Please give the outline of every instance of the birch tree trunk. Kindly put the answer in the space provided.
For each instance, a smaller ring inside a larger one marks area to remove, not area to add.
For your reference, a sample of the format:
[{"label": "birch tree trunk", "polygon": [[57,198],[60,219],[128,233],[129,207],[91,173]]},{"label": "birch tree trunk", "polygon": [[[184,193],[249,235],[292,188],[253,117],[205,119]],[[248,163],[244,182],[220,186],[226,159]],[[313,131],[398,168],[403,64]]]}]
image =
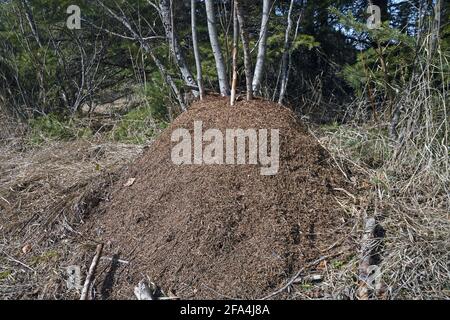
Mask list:
[{"label": "birch tree trunk", "polygon": [[238,53],[239,37],[239,24],[237,16],[236,6],[234,4],[233,13],[233,53],[232,60],[233,77],[232,81],[231,98],[231,106],[234,106],[236,98],[236,93],[238,77],[237,66]]},{"label": "birch tree trunk", "polygon": [[222,96],[230,96],[230,88],[227,75],[225,64],[219,41],[217,30],[215,13],[214,6],[214,0],[205,0],[207,18],[208,22],[208,29],[211,45],[215,60],[218,77],[219,82],[220,92]]},{"label": "birch tree trunk", "polygon": [[[192,89],[198,87],[187,64],[185,58],[183,54],[177,37],[175,33],[172,17],[171,2],[170,0],[160,0],[159,5],[159,11],[163,24],[167,40],[168,40],[171,52],[182,75],[183,80],[188,87]],[[193,89],[192,91],[194,96],[198,96],[198,91]]]},{"label": "birch tree trunk", "polygon": [[144,51],[148,53],[155,63],[166,82],[170,87],[175,95],[178,102],[182,111],[186,111],[186,105],[181,94],[172,78],[166,68],[156,56],[153,51],[152,47],[143,39],[141,35],[136,32],[131,26],[129,22],[124,18],[119,16],[102,2],[101,0],[97,0],[97,3],[106,10],[109,14],[111,16],[123,25],[132,35],[135,40],[139,42]]},{"label": "birch tree trunk", "polygon": [[292,15],[294,0],[291,0],[287,19],[288,23],[286,31],[285,36],[284,50],[282,58],[281,75],[281,84],[279,98],[278,103],[283,104],[286,92],[288,80],[289,55],[291,46],[291,42],[290,35],[292,28]]},{"label": "birch tree trunk", "polygon": [[235,0],[235,9],[237,13],[243,46],[244,56],[244,66],[246,78],[247,97],[247,101],[253,100],[253,90],[252,88],[253,76],[251,58],[250,48],[247,30],[246,29],[244,14],[242,6],[239,0]]},{"label": "birch tree trunk", "polygon": [[183,112],[187,110],[187,108],[182,96],[178,88],[167,70],[160,60],[156,57],[152,49],[146,44],[144,44],[143,47],[145,51],[149,54],[157,66],[161,74],[164,78],[166,82],[170,87],[175,95],[176,98],[179,104],[181,109]]},{"label": "birch tree trunk", "polygon": [[192,35],[193,47],[196,65],[197,82],[199,90],[200,98],[202,101],[204,94],[203,83],[202,68],[199,48],[198,41],[197,33],[196,14],[196,0],[191,0],[191,15]]},{"label": "birch tree trunk", "polygon": [[263,74],[265,60],[266,56],[267,42],[267,38],[268,24],[270,15],[271,5],[271,0],[263,0],[263,11],[260,31],[258,49],[257,60],[255,68],[252,87],[253,87],[253,94],[256,95],[260,94],[261,83]]}]

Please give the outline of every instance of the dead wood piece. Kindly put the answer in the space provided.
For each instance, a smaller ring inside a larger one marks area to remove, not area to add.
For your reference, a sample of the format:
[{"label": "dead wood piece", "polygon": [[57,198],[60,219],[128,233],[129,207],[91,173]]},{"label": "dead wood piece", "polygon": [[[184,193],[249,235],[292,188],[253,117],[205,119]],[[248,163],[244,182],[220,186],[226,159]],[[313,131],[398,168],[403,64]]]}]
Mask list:
[{"label": "dead wood piece", "polygon": [[134,289],[134,293],[137,299],[140,300],[155,300],[153,293],[150,287],[145,280],[143,280],[138,283],[138,284]]},{"label": "dead wood piece", "polygon": [[99,260],[102,253],[103,248],[103,244],[99,244],[96,249],[96,253],[91,264],[84,284],[81,295],[80,300],[87,300],[88,296],[89,289]]},{"label": "dead wood piece", "polygon": [[368,300],[379,295],[382,290],[382,287],[379,264],[381,259],[379,254],[381,242],[382,232],[376,231],[379,230],[383,231],[381,227],[376,222],[375,218],[371,217],[366,220],[365,224],[364,233],[362,237],[361,251],[360,254],[359,277],[359,284],[357,292],[357,298],[361,300]]},{"label": "dead wood piece", "polygon": [[162,290],[154,283],[149,280],[143,280],[138,283],[138,284],[134,289],[134,293],[137,299],[140,300],[178,300],[181,299],[170,292],[169,291],[169,296],[166,296]]}]

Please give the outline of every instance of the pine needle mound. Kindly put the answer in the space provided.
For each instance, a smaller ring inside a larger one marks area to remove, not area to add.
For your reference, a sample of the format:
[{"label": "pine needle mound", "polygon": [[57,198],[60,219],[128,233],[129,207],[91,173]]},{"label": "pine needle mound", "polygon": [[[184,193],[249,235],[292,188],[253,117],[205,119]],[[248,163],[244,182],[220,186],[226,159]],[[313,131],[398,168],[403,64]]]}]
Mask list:
[{"label": "pine needle mound", "polygon": [[[241,101],[231,108],[226,99],[211,98],[195,104],[175,121],[120,178],[113,188],[109,200],[101,205],[100,210],[88,218],[85,231],[106,245],[106,252],[131,262],[111,279],[113,284],[107,298],[132,298],[134,286],[141,280],[148,277],[166,291],[172,291],[180,297],[190,299],[211,298],[262,298],[281,287],[299,270],[318,258],[338,252],[349,252],[351,246],[348,240],[350,218],[341,208],[335,198],[344,190],[350,190],[342,173],[334,164],[327,151],[313,138],[290,110],[272,103],[259,100],[248,102]],[[262,176],[258,165],[175,165],[171,160],[171,134],[176,127],[193,130],[194,121],[203,121],[203,129],[214,128],[224,130],[230,128],[280,129],[280,166],[278,174],[271,176]]]}]

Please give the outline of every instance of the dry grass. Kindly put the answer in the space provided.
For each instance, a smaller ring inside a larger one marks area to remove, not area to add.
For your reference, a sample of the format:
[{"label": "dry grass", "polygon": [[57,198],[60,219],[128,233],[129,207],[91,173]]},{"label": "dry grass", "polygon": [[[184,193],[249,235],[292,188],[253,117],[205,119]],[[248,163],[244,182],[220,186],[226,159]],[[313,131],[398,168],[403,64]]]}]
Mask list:
[{"label": "dry grass", "polygon": [[14,122],[0,103],[0,146],[15,145],[20,142],[21,138],[26,130],[26,128],[23,124],[19,124],[16,120]]},{"label": "dry grass", "polygon": [[[398,123],[398,138],[390,139],[387,134],[390,123],[380,123],[369,125],[349,125],[332,128],[321,133],[323,143],[335,156],[338,162],[350,164],[356,170],[363,174],[370,183],[372,191],[367,194],[367,202],[371,202],[371,213],[382,225],[386,232],[381,266],[383,282],[386,286],[389,299],[450,299],[450,201],[449,130],[450,116],[448,108],[449,75],[441,73],[448,61],[440,55],[441,66],[429,63],[427,59],[419,62],[418,72],[407,86],[397,95],[396,108],[401,111]],[[330,275],[333,279],[330,284],[337,295],[354,287],[358,260],[354,259],[341,270]],[[363,110],[368,110],[366,101],[360,101]],[[349,206],[349,210],[358,210]]]},{"label": "dry grass", "polygon": [[45,146],[24,151],[11,144],[2,146],[0,153],[0,296],[4,299],[61,298],[61,294],[66,292],[64,279],[67,262],[73,260],[74,248],[73,237],[77,235],[76,229],[90,209],[96,205],[105,195],[106,188],[114,179],[114,173],[141,153],[142,147],[124,144],[80,141],[71,142],[52,142]]},{"label": "dry grass", "polygon": [[[361,146],[371,143],[373,147],[382,148],[380,154],[393,153],[396,149],[386,136],[382,142],[382,136],[374,136],[368,129],[349,127],[341,127],[336,131],[326,133],[321,140],[332,152],[343,167],[349,164],[364,177],[370,185],[369,191],[361,196],[365,205],[355,205],[348,202],[343,204],[360,222],[356,227],[354,236],[361,235],[365,216],[374,216],[381,224],[386,232],[381,266],[383,281],[387,287],[389,299],[441,299],[450,297],[450,277],[449,266],[450,236],[448,172],[435,171],[435,167],[426,166],[422,167],[414,166],[413,162],[403,163],[398,159],[385,159],[385,163],[377,168],[372,168],[365,162],[365,155],[354,154],[355,150],[365,150],[357,148],[353,149],[347,143],[358,139]],[[345,296],[354,297],[356,281],[358,274],[359,257],[355,257],[341,268],[334,269],[329,276],[332,291],[336,297]],[[414,163],[420,162],[418,157]]]}]

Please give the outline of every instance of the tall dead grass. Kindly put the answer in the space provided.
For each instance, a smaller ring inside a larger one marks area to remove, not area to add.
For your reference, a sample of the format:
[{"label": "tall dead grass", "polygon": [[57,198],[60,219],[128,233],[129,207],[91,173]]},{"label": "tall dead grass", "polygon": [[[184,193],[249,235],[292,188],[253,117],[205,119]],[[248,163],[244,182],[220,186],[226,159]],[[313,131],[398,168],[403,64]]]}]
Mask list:
[{"label": "tall dead grass", "polygon": [[[449,136],[449,89],[448,56],[438,50],[433,58],[428,51],[430,41],[427,37],[419,51],[415,73],[407,85],[398,92],[394,106],[395,139],[386,133],[392,129],[392,123],[353,124],[337,127],[332,130],[327,130],[322,140],[339,161],[353,164],[353,168],[364,174],[371,186],[371,191],[367,193],[367,203],[371,203],[371,213],[385,229],[384,247],[382,251],[381,275],[387,291],[387,297],[391,299],[450,299],[450,219]],[[332,290],[338,295],[349,288],[345,283],[355,282],[358,262],[356,258],[343,268],[333,273]],[[361,110],[368,110],[369,101],[356,101],[352,107],[359,105]]]}]

